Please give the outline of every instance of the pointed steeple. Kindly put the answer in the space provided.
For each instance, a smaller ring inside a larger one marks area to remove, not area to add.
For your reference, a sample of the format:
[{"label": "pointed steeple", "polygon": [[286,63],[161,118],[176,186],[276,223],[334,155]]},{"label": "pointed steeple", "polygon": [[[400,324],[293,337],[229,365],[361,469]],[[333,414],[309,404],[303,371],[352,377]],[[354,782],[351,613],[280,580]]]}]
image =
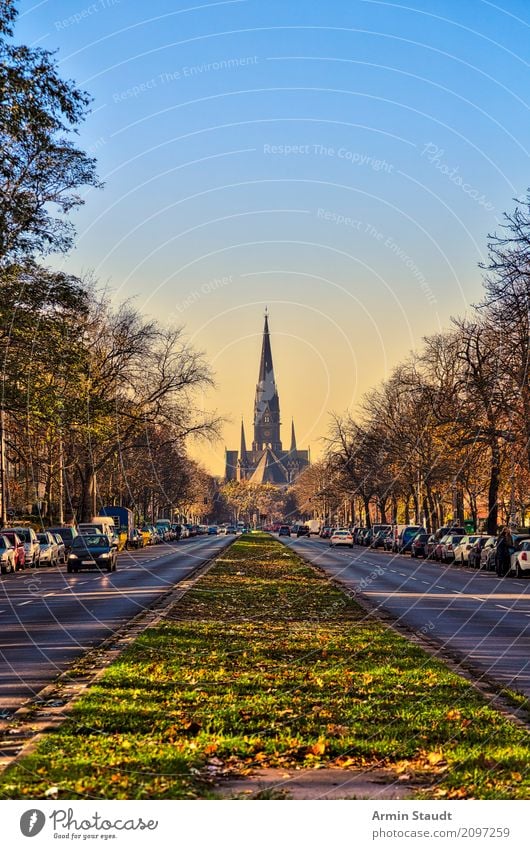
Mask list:
[{"label": "pointed steeple", "polygon": [[268,318],[268,312],[266,309],[265,316],[260,363],[254,410],[254,430],[253,451],[260,451],[269,446],[275,451],[282,451],[282,446],[280,435],[280,417],[279,398],[275,382]]},{"label": "pointed steeple", "polygon": [[274,373],[268,321],[268,312],[266,309],[265,316],[260,366],[259,371],[258,384],[264,384],[271,381],[274,385]]},{"label": "pointed steeple", "polygon": [[297,451],[296,438],[294,422],[294,419],[292,419],[291,436],[291,441],[290,452],[293,453]]},{"label": "pointed steeple", "polygon": [[246,442],[243,418],[241,421],[241,426],[240,449],[240,458],[242,462],[246,462],[247,449],[246,448]]}]

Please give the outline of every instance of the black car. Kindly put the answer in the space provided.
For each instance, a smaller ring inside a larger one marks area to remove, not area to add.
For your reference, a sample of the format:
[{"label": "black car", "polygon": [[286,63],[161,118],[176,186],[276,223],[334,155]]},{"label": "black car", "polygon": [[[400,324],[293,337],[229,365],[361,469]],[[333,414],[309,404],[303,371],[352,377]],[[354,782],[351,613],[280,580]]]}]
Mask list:
[{"label": "black car", "polygon": [[117,547],[106,534],[86,534],[75,537],[67,562],[67,573],[78,572],[82,569],[103,569],[109,572],[116,570],[117,558]]},{"label": "black car", "polygon": [[278,534],[280,536],[291,536],[291,532],[289,526],[285,525],[281,525],[279,529]]},{"label": "black car", "polygon": [[297,537],[304,536],[310,536],[310,531],[309,527],[304,525],[300,525],[297,529],[296,534]]}]

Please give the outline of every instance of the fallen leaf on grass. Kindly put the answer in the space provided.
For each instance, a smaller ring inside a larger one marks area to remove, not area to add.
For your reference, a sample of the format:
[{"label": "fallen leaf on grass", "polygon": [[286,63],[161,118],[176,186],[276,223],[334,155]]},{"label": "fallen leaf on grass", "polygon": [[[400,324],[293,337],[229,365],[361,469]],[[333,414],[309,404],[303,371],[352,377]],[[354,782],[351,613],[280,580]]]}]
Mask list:
[{"label": "fallen leaf on grass", "polygon": [[320,740],[309,749],[311,754],[316,755],[323,755],[326,750],[326,745],[327,745],[325,740]]}]

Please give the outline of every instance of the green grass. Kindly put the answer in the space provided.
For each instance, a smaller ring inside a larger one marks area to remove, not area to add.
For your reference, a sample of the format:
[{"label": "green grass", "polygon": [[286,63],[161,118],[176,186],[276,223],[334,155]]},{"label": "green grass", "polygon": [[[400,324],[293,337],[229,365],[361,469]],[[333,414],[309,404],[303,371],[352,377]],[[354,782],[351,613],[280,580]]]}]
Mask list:
[{"label": "green grass", "polygon": [[144,633],[76,704],[66,723],[42,740],[35,751],[0,777],[1,798],[40,798],[53,787],[58,798],[191,798],[215,796],[211,776],[227,770],[244,774],[261,766],[310,767],[326,764],[350,767],[387,766],[418,781],[419,795],[434,798],[530,798],[529,734],[496,711],[465,681],[416,646],[367,616],[356,604],[279,543],[263,534],[246,536],[235,542],[172,611],[171,618]]}]

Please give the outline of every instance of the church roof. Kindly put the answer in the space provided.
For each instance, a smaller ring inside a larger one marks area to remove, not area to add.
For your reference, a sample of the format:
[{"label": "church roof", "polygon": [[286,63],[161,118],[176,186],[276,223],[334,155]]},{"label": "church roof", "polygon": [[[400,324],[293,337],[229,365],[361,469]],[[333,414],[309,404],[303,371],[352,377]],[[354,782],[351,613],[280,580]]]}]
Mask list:
[{"label": "church roof", "polygon": [[264,451],[250,479],[250,482],[259,484],[266,483],[271,483],[280,485],[289,483],[289,475],[285,467],[278,458],[272,449],[268,448]]}]

